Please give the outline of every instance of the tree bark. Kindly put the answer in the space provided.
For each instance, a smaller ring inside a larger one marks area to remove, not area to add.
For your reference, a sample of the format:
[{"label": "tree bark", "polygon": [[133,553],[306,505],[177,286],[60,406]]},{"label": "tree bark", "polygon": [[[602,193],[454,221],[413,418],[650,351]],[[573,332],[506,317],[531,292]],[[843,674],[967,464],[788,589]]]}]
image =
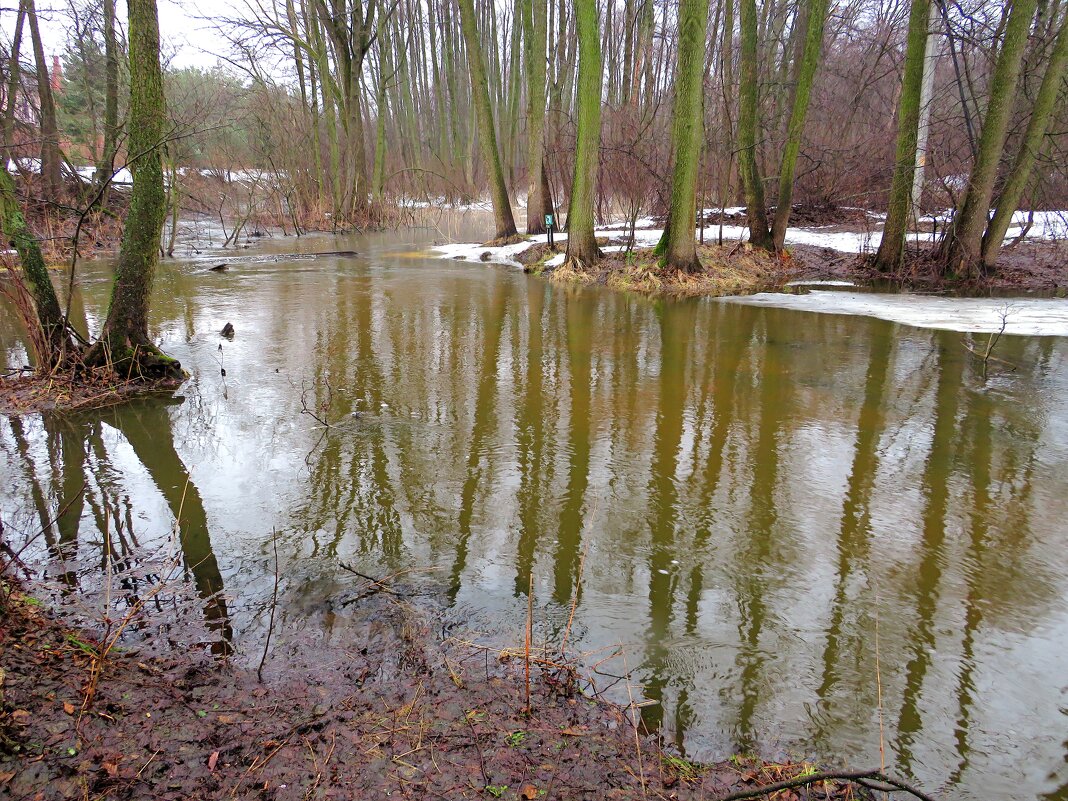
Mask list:
[{"label": "tree bark", "polygon": [[931,0],[913,0],[910,13],[904,72],[898,110],[898,133],[895,166],[889,197],[887,216],[879,248],[875,258],[875,267],[884,272],[890,272],[898,267],[903,257],[906,232],[911,213],[911,201],[913,174],[916,164],[916,150],[926,46]]},{"label": "tree bark", "polygon": [[978,273],[982,265],[982,240],[986,227],[999,164],[1003,153],[1029,30],[1037,5],[1037,0],[1015,0],[1011,8],[1002,45],[991,82],[990,97],[980,136],[977,158],[970,175],[962,206],[950,225],[938,250],[943,274],[954,274],[961,277],[971,277]]},{"label": "tree bark", "polygon": [[1037,95],[1028,126],[1004,187],[996,202],[996,211],[982,240],[982,260],[984,268],[993,269],[1013,216],[1030,179],[1034,165],[1051,121],[1068,60],[1068,17],[1061,21],[1059,31]]},{"label": "tree bark", "polygon": [[594,230],[594,210],[595,190],[599,164],[602,68],[601,62],[596,0],[574,0],[579,56],[577,94],[577,128],[574,176],[568,212],[567,224],[568,234],[566,260],[587,267],[593,264],[601,255],[596,242]]},{"label": "tree bark", "polygon": [[739,164],[746,203],[751,245],[771,251],[775,249],[768,224],[762,180],[758,163],[756,138],[759,94],[759,73],[756,0],[740,0],[741,52],[740,89],[740,102],[738,132]]},{"label": "tree bark", "polygon": [[828,8],[828,0],[808,0],[804,47],[800,64],[780,167],[778,200],[772,230],[772,239],[775,250],[780,252],[783,248],[791,211],[792,195],[796,165],[816,71],[818,66]]},{"label": "tree bark", "polygon": [[60,306],[38,242],[29,230],[16,198],[16,186],[5,166],[0,165],[0,223],[5,241],[10,242],[19,255],[24,278],[29,287],[42,337],[41,341],[47,349],[45,353],[37,353],[38,368],[49,369],[60,364],[66,354],[71,353],[71,343]]},{"label": "tree bark", "polygon": [[[100,161],[97,165],[95,180],[98,190],[102,190],[113,174],[118,140],[119,53],[115,27],[115,0],[104,0],[103,5],[105,49],[105,85],[104,137]],[[106,195],[101,195],[101,204],[106,206]]]},{"label": "tree bark", "polygon": [[544,163],[545,144],[546,90],[546,59],[547,15],[546,0],[523,0],[522,4],[528,87],[528,148],[527,155],[528,177],[527,221],[526,230],[528,234],[540,234],[545,232],[544,215],[552,213],[551,204],[543,186],[546,182]]},{"label": "tree bark", "polygon": [[128,0],[128,25],[130,76],[129,136],[128,145],[133,183],[130,206],[124,228],[108,314],[98,341],[90,351],[86,361],[94,365],[108,365],[122,378],[181,378],[181,365],[157,349],[148,337],[148,315],[154,274],[158,265],[162,224],[166,214],[166,198],[163,181],[162,156],[166,114],[162,72],[159,57],[159,26],[155,0]]},{"label": "tree bark", "polygon": [[459,0],[461,26],[466,46],[471,80],[472,98],[477,118],[478,133],[483,159],[489,172],[490,189],[495,221],[495,239],[507,238],[517,233],[500,159],[481,44],[476,27],[473,0]]},{"label": "tree bark", "polygon": [[675,156],[667,225],[657,250],[662,254],[661,264],[672,269],[688,272],[698,272],[702,267],[697,255],[695,242],[696,186],[703,135],[703,76],[708,7],[708,0],[681,0],[679,8],[679,36],[672,132],[672,146]]},{"label": "tree bark", "polygon": [[61,160],[54,97],[39,28],[34,0],[24,0],[35,58],[40,110],[41,136],[41,173],[43,192],[46,199],[54,202],[59,200],[62,189]]},{"label": "tree bark", "polygon": [[25,0],[20,0],[17,13],[15,28],[12,39],[9,63],[9,71],[3,132],[4,158],[4,164],[0,165],[6,169],[6,160],[15,156],[13,149],[14,145],[15,112],[21,72],[20,61],[20,52],[25,15]]}]

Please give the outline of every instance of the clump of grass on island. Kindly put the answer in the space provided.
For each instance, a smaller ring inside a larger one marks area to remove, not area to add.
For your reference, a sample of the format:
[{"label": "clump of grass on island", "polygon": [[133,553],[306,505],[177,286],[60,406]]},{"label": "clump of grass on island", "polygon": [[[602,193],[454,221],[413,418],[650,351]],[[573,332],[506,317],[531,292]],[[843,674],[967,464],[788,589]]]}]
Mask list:
[{"label": "clump of grass on island", "polygon": [[[550,279],[559,282],[587,284],[597,283],[613,288],[653,295],[667,295],[681,297],[751,294],[781,285],[790,271],[790,256],[779,257],[748,245],[702,245],[697,249],[703,270],[693,273],[674,270],[660,266],[659,259],[651,248],[638,249],[628,253],[609,253],[593,267],[588,269],[571,261],[551,270]],[[531,263],[532,271],[538,272],[537,265],[543,264],[552,254],[534,254],[537,258]]]}]

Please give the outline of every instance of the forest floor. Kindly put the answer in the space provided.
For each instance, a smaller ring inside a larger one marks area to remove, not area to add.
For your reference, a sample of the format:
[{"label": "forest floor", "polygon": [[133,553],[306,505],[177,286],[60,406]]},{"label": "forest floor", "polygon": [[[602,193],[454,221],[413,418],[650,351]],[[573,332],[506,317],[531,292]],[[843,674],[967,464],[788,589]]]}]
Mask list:
[{"label": "forest floor", "polygon": [[[817,771],[812,763],[772,764],[749,757],[700,766],[671,753],[653,736],[634,726],[627,711],[585,688],[574,667],[557,655],[538,654],[531,671],[528,709],[523,651],[494,651],[431,636],[428,617],[387,591],[363,595],[351,647],[330,649],[308,642],[306,659],[270,661],[262,683],[253,672],[188,646],[161,653],[125,643],[109,649],[99,634],[60,621],[37,600],[7,585],[0,590],[0,794],[10,799],[413,798],[462,799],[718,799]],[[781,801],[872,798],[870,792],[854,782],[827,779],[773,796]]]}]

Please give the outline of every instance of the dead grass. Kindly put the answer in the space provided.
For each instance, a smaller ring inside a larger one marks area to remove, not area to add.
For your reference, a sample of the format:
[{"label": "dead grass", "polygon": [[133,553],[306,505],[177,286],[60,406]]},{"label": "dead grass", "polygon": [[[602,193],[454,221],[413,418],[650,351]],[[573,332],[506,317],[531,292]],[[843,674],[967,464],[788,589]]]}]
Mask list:
[{"label": "dead grass", "polygon": [[565,283],[596,284],[643,294],[682,297],[750,294],[779,286],[799,267],[790,255],[777,257],[749,246],[736,244],[731,246],[705,245],[699,247],[698,254],[703,267],[702,272],[690,273],[662,268],[651,248],[634,250],[631,254],[611,253],[591,268],[571,262],[556,268],[549,274],[552,280]]}]

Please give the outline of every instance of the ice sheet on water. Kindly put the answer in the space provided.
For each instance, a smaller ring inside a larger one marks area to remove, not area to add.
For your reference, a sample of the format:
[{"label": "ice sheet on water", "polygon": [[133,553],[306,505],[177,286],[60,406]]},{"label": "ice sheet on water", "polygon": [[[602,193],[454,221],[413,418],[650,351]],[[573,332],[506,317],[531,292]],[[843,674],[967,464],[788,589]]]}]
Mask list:
[{"label": "ice sheet on water", "polygon": [[811,312],[867,316],[912,326],[975,333],[991,333],[1000,331],[1004,314],[1005,334],[1068,336],[1068,300],[1049,298],[964,298],[920,295],[813,290],[805,294],[763,293],[742,297],[721,298],[722,302],[799,310]]}]

